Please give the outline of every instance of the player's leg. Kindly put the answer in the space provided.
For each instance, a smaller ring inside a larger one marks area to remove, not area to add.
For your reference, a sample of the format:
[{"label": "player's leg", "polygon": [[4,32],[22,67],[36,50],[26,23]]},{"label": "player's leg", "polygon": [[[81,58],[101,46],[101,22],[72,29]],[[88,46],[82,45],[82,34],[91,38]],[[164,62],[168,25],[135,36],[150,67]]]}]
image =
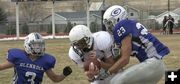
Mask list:
[{"label": "player's leg", "polygon": [[163,27],[163,31],[162,32],[164,36],[165,33],[165,27]]},{"label": "player's leg", "polygon": [[157,60],[156,58],[152,58],[147,60],[146,61],[139,64],[133,66],[125,70],[121,73],[119,73],[112,78],[111,80],[111,84],[149,84],[147,83],[151,84],[155,84],[160,80],[163,75],[165,71],[164,69],[164,65],[162,61],[163,60]]},{"label": "player's leg", "polygon": [[165,35],[167,35],[168,34],[167,29],[165,26]]},{"label": "player's leg", "polygon": [[103,80],[97,80],[91,83],[92,84],[110,84],[110,80],[111,80],[113,76],[109,76],[109,77]]}]

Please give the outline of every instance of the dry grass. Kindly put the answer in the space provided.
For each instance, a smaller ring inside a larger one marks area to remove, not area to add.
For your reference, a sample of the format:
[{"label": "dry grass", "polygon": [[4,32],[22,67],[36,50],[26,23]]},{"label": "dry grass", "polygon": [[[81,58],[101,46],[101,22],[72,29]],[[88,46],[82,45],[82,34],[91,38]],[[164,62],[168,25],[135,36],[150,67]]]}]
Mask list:
[{"label": "dry grass", "polygon": [[[61,73],[64,66],[70,65],[72,67],[73,71],[72,75],[71,75],[61,82],[59,83],[62,84],[89,84],[87,80],[86,81],[86,76],[84,75],[82,70],[81,69],[77,67],[77,65],[72,62],[68,57],[68,49],[70,44],[68,39],[56,39],[52,40],[46,40],[46,49],[48,53],[52,53],[56,58],[56,65],[54,69],[55,72],[57,73]],[[156,35],[160,40],[170,48],[171,52],[169,55],[164,58],[164,61],[167,67],[167,69],[172,69],[174,70],[180,68],[180,50],[180,35]],[[23,48],[23,41],[1,41],[0,44],[0,63],[2,63],[6,58],[5,54],[9,48],[15,48],[13,47],[19,48]],[[9,70],[0,71],[0,84],[10,84],[11,82],[11,78],[13,75],[13,69],[7,69]],[[43,84],[55,84],[45,75],[44,79],[43,80]],[[128,65],[131,65],[138,62],[137,61],[135,58],[132,58],[130,64]],[[162,78],[162,80],[157,84],[164,84],[164,78]]]}]

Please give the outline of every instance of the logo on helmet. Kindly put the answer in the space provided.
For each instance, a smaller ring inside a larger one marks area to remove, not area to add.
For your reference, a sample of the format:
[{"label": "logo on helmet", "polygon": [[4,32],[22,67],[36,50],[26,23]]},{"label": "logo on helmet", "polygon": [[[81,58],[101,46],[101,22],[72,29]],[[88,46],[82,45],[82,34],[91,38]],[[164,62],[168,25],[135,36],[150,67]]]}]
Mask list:
[{"label": "logo on helmet", "polygon": [[119,8],[117,8],[113,10],[111,14],[112,16],[116,16],[120,14],[121,13],[121,9]]}]

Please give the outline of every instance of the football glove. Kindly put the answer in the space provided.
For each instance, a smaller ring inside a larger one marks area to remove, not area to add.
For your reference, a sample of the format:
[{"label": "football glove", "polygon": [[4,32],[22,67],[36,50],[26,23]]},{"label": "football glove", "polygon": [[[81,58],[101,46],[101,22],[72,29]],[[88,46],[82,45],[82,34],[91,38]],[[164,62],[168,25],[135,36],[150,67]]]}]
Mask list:
[{"label": "football glove", "polygon": [[101,69],[99,74],[98,75],[95,79],[98,80],[103,80],[109,76],[110,76],[110,74],[107,70],[103,69]]},{"label": "football glove", "polygon": [[66,66],[63,70],[63,75],[66,76],[70,75],[72,73],[72,69],[68,66]]}]

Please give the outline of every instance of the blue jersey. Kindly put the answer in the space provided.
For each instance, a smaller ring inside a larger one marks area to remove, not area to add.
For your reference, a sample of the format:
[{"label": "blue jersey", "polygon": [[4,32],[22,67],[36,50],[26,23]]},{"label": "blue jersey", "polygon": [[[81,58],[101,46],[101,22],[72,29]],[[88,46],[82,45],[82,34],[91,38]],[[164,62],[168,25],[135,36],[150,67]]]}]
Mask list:
[{"label": "blue jersey", "polygon": [[43,54],[45,55],[41,56],[37,59],[33,61],[29,58],[27,53],[23,50],[14,48],[13,49],[9,49],[8,51],[7,58],[8,61],[14,64],[14,71],[15,73],[13,79],[13,84],[41,84],[43,77],[44,72],[49,69],[53,68],[55,64],[55,60],[56,61],[54,57],[48,54]]},{"label": "blue jersey", "polygon": [[121,45],[121,41],[128,35],[132,35],[132,51],[131,55],[133,55],[137,57],[140,62],[141,62],[147,59],[156,56],[154,57],[161,58],[166,55],[170,52],[168,48],[169,47],[167,47],[160,42],[157,38],[150,33],[148,31],[143,25],[133,20],[130,20],[126,19],[124,20],[123,20],[116,24],[113,30],[113,32],[115,43]]}]

